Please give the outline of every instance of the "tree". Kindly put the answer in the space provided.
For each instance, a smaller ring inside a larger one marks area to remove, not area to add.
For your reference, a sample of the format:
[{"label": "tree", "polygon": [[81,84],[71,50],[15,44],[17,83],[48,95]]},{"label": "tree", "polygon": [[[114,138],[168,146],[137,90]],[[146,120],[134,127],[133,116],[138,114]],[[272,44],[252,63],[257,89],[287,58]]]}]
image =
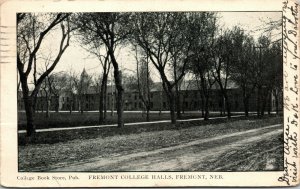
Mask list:
[{"label": "tree", "polygon": [[118,127],[123,127],[123,99],[124,89],[122,85],[122,79],[121,72],[119,68],[119,64],[115,56],[115,51],[118,46],[125,42],[127,36],[129,31],[125,29],[129,19],[130,15],[129,13],[83,13],[77,15],[76,22],[78,23],[78,27],[82,30],[89,33],[93,37],[101,39],[101,40],[107,49],[107,52],[110,58],[110,60],[114,68],[114,75],[115,83],[117,91],[117,100],[116,105],[117,103],[118,123]]},{"label": "tree", "polygon": [[132,91],[137,92],[138,90],[138,88],[137,79],[135,75],[124,73],[122,73],[122,81],[125,89],[126,87],[127,91],[128,92]]},{"label": "tree", "polygon": [[271,43],[270,39],[266,36],[261,35],[258,39],[258,42],[254,48],[256,49],[256,53],[257,65],[255,71],[255,76],[257,84],[256,91],[257,98],[256,100],[257,116],[263,116],[265,103],[266,99],[265,95],[267,95],[269,89],[266,88],[266,82],[265,80],[267,76],[266,70],[266,66],[268,61],[268,49]]},{"label": "tree", "polygon": [[[27,136],[31,136],[35,133],[34,118],[35,109],[37,97],[38,92],[45,78],[53,71],[55,67],[58,63],[63,54],[69,45],[70,35],[71,30],[69,25],[68,18],[70,14],[61,14],[63,13],[56,14],[52,13],[46,14],[39,14],[37,15],[29,13],[18,13],[17,16],[17,66],[20,78],[25,108],[27,121]],[[60,24],[61,32],[61,38],[57,54],[50,67],[43,73],[38,77],[36,71],[37,63],[37,55],[39,52],[41,46],[46,40],[48,34],[55,29]],[[33,71],[34,87],[30,94],[29,89],[28,80],[32,71]]]},{"label": "tree", "polygon": [[[187,28],[189,20],[188,14],[184,13],[140,13],[134,15],[133,30],[132,38],[144,51],[148,55],[150,60],[161,76],[163,88],[166,94],[168,99],[171,118],[171,123],[176,124],[175,107],[175,93],[174,89],[178,82],[183,78],[188,60],[190,56],[190,45],[189,30],[193,28]],[[178,75],[172,79],[169,78],[167,71],[169,67],[171,69],[175,67],[178,71]]]},{"label": "tree", "polygon": [[101,124],[105,122],[106,118],[106,100],[107,92],[106,94],[107,84],[107,78],[106,81],[103,81],[103,78],[105,74],[101,74],[103,75],[96,75],[93,79],[92,83],[93,83],[91,87],[94,89],[95,93],[99,95],[99,124]]},{"label": "tree", "polygon": [[[279,93],[282,92],[282,71],[283,67],[282,66],[282,60],[278,57],[283,54],[279,48],[277,47],[281,47],[282,37],[282,19],[274,20],[270,19],[262,20],[263,24],[256,30],[261,32],[261,36],[259,37],[258,41],[255,46],[256,57],[256,61],[258,66],[256,66],[257,70],[254,72],[257,76],[257,85],[256,89],[257,95],[257,116],[263,116],[266,104],[268,104],[268,110],[270,113],[271,102],[270,98],[272,92],[275,97],[275,102],[276,110],[277,114],[279,110],[278,107],[278,101]],[[272,81],[268,81],[269,84],[264,83],[264,79],[269,79],[272,78]],[[271,87],[273,80],[276,84]],[[274,77],[274,71],[275,75],[278,77]],[[264,78],[262,77],[268,75],[268,76]],[[273,54],[275,52],[278,54]],[[270,69],[265,69],[267,67]]]},{"label": "tree", "polygon": [[255,43],[253,37],[248,35],[244,33],[242,29],[236,27],[237,32],[235,33],[234,40],[233,59],[231,67],[231,79],[241,88],[243,100],[245,116],[249,116],[249,100],[253,93],[257,84],[256,79],[253,74],[259,65],[256,59],[255,52],[255,47],[254,49]]},{"label": "tree", "polygon": [[39,91],[39,93],[42,93],[41,96],[43,98],[45,94],[46,106],[46,117],[49,118],[50,116],[51,99],[55,98],[54,99],[54,103],[55,101],[54,108],[57,113],[59,110],[59,98],[63,92],[66,92],[67,81],[68,77],[67,74],[62,73],[58,72],[59,73],[52,73],[46,77],[44,81],[41,86],[42,91]]},{"label": "tree", "polygon": [[139,60],[138,54],[138,50],[136,45],[135,47],[135,54],[136,64],[137,72],[136,70],[137,76],[137,86],[140,98],[146,110],[146,121],[150,121],[151,98],[151,86],[153,85],[153,81],[151,80],[149,66],[149,57],[146,53],[146,55],[142,55],[142,56]]},{"label": "tree", "polygon": [[228,81],[231,75],[231,67],[233,63],[234,57],[234,51],[236,47],[234,43],[234,37],[238,35],[241,31],[236,28],[232,29],[234,30],[227,30],[224,32],[220,34],[216,41],[214,50],[213,71],[213,76],[216,81],[219,85],[220,91],[225,101],[225,106],[227,113],[227,117],[231,119],[231,104],[228,93]]},{"label": "tree", "polygon": [[78,31],[78,37],[80,42],[83,46],[82,47],[88,52],[94,56],[98,59],[101,65],[102,71],[101,69],[102,74],[100,82],[101,82],[100,87],[100,88],[97,92],[99,95],[99,124],[101,124],[105,122],[106,114],[106,101],[107,97],[106,93],[107,89],[107,84],[108,76],[111,64],[109,57],[108,51],[103,42],[101,38],[97,35],[91,35],[91,33],[87,31],[87,28],[84,28],[80,27]]},{"label": "tree", "polygon": [[[46,118],[49,118],[50,116],[51,98],[52,94],[51,96],[51,80],[49,78],[50,73],[44,80],[41,86],[42,91],[39,91],[39,93],[43,93],[40,95],[42,99],[43,98],[45,97],[46,107]],[[44,68],[41,68],[41,70],[37,72],[41,72],[39,74],[43,73],[47,70],[48,70],[50,64],[51,66],[51,61],[52,57],[50,52],[46,57],[47,58],[43,58],[44,64]],[[43,109],[42,110],[43,112]]]},{"label": "tree", "polygon": [[59,110],[59,98],[62,94],[66,92],[66,88],[68,85],[68,75],[65,73],[57,72],[59,73],[54,73],[48,76],[48,81],[50,88],[50,95],[54,97],[55,101],[55,108],[54,108],[57,113]]},{"label": "tree", "polygon": [[[270,60],[271,72],[272,72],[270,80],[272,87],[272,91],[274,95],[275,105],[276,114],[279,114],[279,102],[280,94],[282,94],[283,90],[283,71],[282,52],[282,48],[281,41],[275,41],[277,42],[273,42],[271,48],[271,55]],[[273,65],[272,63],[273,61]]]},{"label": "tree", "polygon": [[196,79],[199,84],[199,89],[201,96],[202,104],[204,115],[204,120],[208,120],[209,116],[209,101],[211,94],[211,90],[216,80],[213,77],[212,73],[213,67],[212,68],[213,62],[212,62],[214,54],[215,42],[217,32],[216,15],[215,13],[207,13],[205,12],[200,14],[196,13],[192,14],[191,17],[192,21],[191,25],[193,26],[194,30],[192,30],[190,35],[192,36],[193,40],[191,50],[192,48],[193,56],[190,63],[189,70],[194,74]]},{"label": "tree", "polygon": [[271,96],[273,91],[276,98],[276,103],[278,103],[278,97],[279,93],[282,89],[282,62],[281,58],[280,58],[282,54],[281,49],[281,45],[280,41],[276,40],[275,42],[272,42],[270,36],[263,35],[259,37],[257,46],[259,49],[259,61],[260,63],[257,70],[258,74],[257,78],[258,82],[257,87],[257,101],[258,107],[257,112],[258,116],[264,116],[264,113],[267,107],[270,114],[271,108]]}]

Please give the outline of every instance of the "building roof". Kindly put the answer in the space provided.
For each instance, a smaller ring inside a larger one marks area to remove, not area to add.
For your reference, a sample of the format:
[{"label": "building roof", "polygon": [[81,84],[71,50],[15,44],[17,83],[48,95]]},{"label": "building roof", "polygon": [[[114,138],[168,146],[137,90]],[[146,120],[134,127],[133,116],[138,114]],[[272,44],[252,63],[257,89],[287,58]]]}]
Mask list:
[{"label": "building roof", "polygon": [[[180,83],[180,90],[199,90],[200,84],[200,83],[195,80],[186,80],[181,82]],[[153,87],[152,87],[151,91],[161,91],[162,89],[162,83],[160,82],[155,82]],[[234,89],[238,88],[238,86],[234,81],[230,80],[228,80],[227,83],[227,89]],[[219,84],[216,82],[215,82],[212,87],[212,89],[220,89]]]},{"label": "building roof", "polygon": [[[195,80],[185,80],[181,82],[180,83],[180,90],[199,90],[198,86],[198,82]],[[164,90],[163,89],[162,84],[161,82],[155,82],[152,84],[151,91],[151,92],[160,91]],[[238,86],[234,81],[230,80],[228,80],[227,83],[227,89],[234,89],[238,88]],[[95,86],[90,86],[88,89],[86,94],[97,94],[97,87]],[[107,88],[107,93],[111,93],[113,89],[113,92],[117,91],[116,90],[114,85],[108,85]],[[212,87],[212,89],[219,90],[217,89],[221,89],[216,81]],[[42,90],[40,90],[38,94],[39,97],[46,96],[45,92]],[[125,89],[125,92],[137,92],[137,90],[127,89]],[[19,91],[18,92],[19,97],[22,97],[22,93],[23,92]]]}]

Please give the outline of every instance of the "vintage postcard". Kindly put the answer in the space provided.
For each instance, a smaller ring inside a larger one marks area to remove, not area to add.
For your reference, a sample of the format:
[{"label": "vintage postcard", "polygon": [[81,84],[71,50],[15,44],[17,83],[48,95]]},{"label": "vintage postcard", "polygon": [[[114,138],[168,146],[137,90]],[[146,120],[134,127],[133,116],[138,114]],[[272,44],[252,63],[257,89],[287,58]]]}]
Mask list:
[{"label": "vintage postcard", "polygon": [[179,0],[172,1],[156,0],[66,1],[31,1],[9,0],[1,2],[0,39],[0,61],[1,185],[8,187],[243,187],[268,187],[295,186],[299,184],[299,98],[299,50],[299,0],[234,1],[218,0],[213,1]]}]

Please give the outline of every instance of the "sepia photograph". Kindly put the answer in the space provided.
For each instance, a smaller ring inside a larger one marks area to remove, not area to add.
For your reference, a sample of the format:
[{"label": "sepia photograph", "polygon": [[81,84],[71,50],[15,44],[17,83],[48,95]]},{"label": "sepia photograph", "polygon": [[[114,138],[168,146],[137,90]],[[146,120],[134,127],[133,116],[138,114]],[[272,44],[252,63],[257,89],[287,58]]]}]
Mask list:
[{"label": "sepia photograph", "polygon": [[17,81],[18,167],[18,172],[214,172],[263,172],[284,170],[283,83],[283,24],[282,11],[173,11],[164,12],[18,12],[16,16],[17,64]]},{"label": "sepia photograph", "polygon": [[106,0],[102,1],[64,0],[54,1],[0,0],[0,184],[4,187],[282,187],[299,185],[300,145],[299,71],[300,65],[299,26],[299,0],[230,1],[226,0],[173,0],[171,4],[166,0]]}]

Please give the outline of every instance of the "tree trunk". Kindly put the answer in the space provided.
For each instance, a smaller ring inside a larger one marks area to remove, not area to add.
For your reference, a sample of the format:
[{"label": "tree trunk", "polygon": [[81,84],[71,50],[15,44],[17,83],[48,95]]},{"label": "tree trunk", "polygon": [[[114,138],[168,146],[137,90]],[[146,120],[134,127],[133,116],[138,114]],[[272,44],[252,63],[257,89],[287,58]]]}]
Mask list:
[{"label": "tree trunk", "polygon": [[147,106],[146,115],[146,121],[149,122],[150,120],[150,106]]},{"label": "tree trunk", "polygon": [[111,109],[111,114],[110,114],[112,118],[114,114],[114,102],[115,96],[113,95],[115,95],[113,90],[112,89],[111,87],[111,105],[110,103]]},{"label": "tree trunk", "polygon": [[104,119],[103,117],[104,121],[105,122],[106,122],[107,112],[107,79],[104,87],[104,99],[103,97],[104,103],[104,107],[103,105],[104,109]]},{"label": "tree trunk", "polygon": [[279,102],[278,95],[279,97],[278,91],[275,91],[275,103],[276,111],[276,115],[280,114],[279,113]]},{"label": "tree trunk", "polygon": [[24,98],[24,104],[26,113],[27,125],[26,132],[27,130],[27,136],[30,137],[33,135],[34,135],[35,131],[34,120],[34,113],[33,109],[32,98],[28,96],[27,96],[25,97]]},{"label": "tree trunk", "polygon": [[185,114],[185,104],[184,106],[185,98],[185,94],[183,94],[182,97],[181,106],[182,114]]},{"label": "tree trunk", "polygon": [[265,106],[266,100],[263,100],[263,103],[261,109],[261,110],[260,114],[263,118],[265,110]]},{"label": "tree trunk", "polygon": [[44,103],[41,103],[42,107],[41,105],[42,110],[41,108],[42,115],[44,112]]},{"label": "tree trunk", "polygon": [[162,112],[162,107],[163,109],[162,105],[163,107],[163,90],[161,87],[160,96],[160,105],[159,112],[159,116],[161,116]]},{"label": "tree trunk", "polygon": [[243,101],[244,109],[245,117],[248,117],[249,115],[249,100],[250,96],[245,93],[247,93],[246,90],[247,92],[246,87],[245,85],[243,86],[242,87],[243,97]]},{"label": "tree trunk", "polygon": [[226,106],[227,116],[230,120],[231,117],[231,104],[230,104],[228,96],[226,92],[224,94],[225,102]]},{"label": "tree trunk", "polygon": [[223,94],[220,94],[221,98],[220,101],[221,99],[221,105],[220,112],[220,116],[223,116],[223,114],[225,107],[224,97]]},{"label": "tree trunk", "polygon": [[102,124],[104,121],[104,105],[106,101],[104,101],[104,97],[106,92],[105,89],[105,88],[107,81],[107,73],[106,75],[104,72],[103,77],[101,84],[100,94],[99,98],[100,96],[99,103],[99,124]]},{"label": "tree trunk", "polygon": [[27,125],[26,130],[26,134],[28,137],[32,137],[34,135],[35,131],[34,119],[34,115],[33,108],[32,99],[29,95],[29,89],[27,83],[27,77],[22,74],[20,74],[20,79],[22,87],[23,98],[26,115]]},{"label": "tree trunk", "polygon": [[172,100],[173,102],[174,103],[170,104],[170,109],[171,123],[173,125],[177,124],[176,123],[175,109],[175,105],[174,101],[175,103],[174,99]]},{"label": "tree trunk", "polygon": [[47,102],[46,107],[46,118],[49,118],[50,116],[50,107],[51,103],[50,105],[50,99],[47,93],[46,98],[46,104]]},{"label": "tree trunk", "polygon": [[178,85],[177,83],[175,87],[176,89],[175,95],[176,103],[176,107],[177,115],[177,119],[181,119],[181,114],[180,99],[180,95],[178,87]]},{"label": "tree trunk", "polygon": [[102,124],[103,122],[104,117],[103,119],[104,116],[103,113],[103,99],[104,101],[103,97],[104,98],[103,94],[104,90],[104,86],[102,84],[101,86],[99,98],[99,124]]},{"label": "tree trunk", "polygon": [[117,100],[116,104],[117,106],[118,122],[118,127],[122,127],[124,126],[123,119],[123,91],[124,93],[122,86],[120,85],[118,86],[117,87],[118,92],[117,96]]},{"label": "tree trunk", "polygon": [[171,119],[171,124],[174,125],[176,124],[176,120],[175,109],[175,96],[173,91],[169,91],[169,96],[168,94],[169,100],[170,113]]},{"label": "tree trunk", "polygon": [[163,88],[168,99],[170,112],[171,124],[174,125],[176,124],[176,118],[175,107],[176,109],[175,104],[175,100],[176,102],[174,91],[172,90],[172,86],[170,84],[165,77],[165,80],[161,80],[163,81],[162,86],[163,84]]},{"label": "tree trunk", "polygon": [[55,110],[57,114],[59,111],[59,96],[55,96]]},{"label": "tree trunk", "polygon": [[36,113],[37,99],[37,95],[33,96],[32,97],[32,105],[33,113],[35,114]]},{"label": "tree trunk", "polygon": [[256,102],[257,116],[260,117],[260,113],[261,109],[260,106],[261,108],[261,88],[262,87],[258,86],[257,91],[257,98]]},{"label": "tree trunk", "polygon": [[208,120],[209,118],[209,96],[206,96],[205,99],[205,104],[204,111],[205,109],[204,116],[204,120]]},{"label": "tree trunk", "polygon": [[80,113],[83,114],[83,103],[84,105],[83,100],[83,95],[81,95],[80,99],[81,97],[80,102]]},{"label": "tree trunk", "polygon": [[248,97],[244,97],[243,101],[244,107],[245,116],[248,117],[249,115],[249,98]]},{"label": "tree trunk", "polygon": [[267,109],[268,108],[267,112],[268,110],[268,115],[272,114],[271,113],[271,92],[268,92],[267,107],[268,105]]},{"label": "tree trunk", "polygon": [[207,84],[206,78],[205,78],[203,73],[201,71],[200,75],[201,83],[202,99],[204,103],[204,120],[208,120],[209,118],[209,98],[210,94],[209,93],[209,88],[208,90],[207,86],[206,82]]},{"label": "tree trunk", "polygon": [[123,96],[124,90],[122,86],[122,79],[120,73],[120,71],[116,69],[114,69],[115,85],[116,83],[117,95],[116,103],[117,109],[118,123],[118,127],[122,127],[124,126],[123,119]]},{"label": "tree trunk", "polygon": [[124,126],[123,119],[123,96],[124,90],[122,84],[122,77],[121,73],[119,69],[119,67],[114,55],[114,51],[112,47],[108,47],[108,51],[111,59],[111,63],[113,64],[114,70],[114,75],[115,83],[117,91],[117,97],[116,101],[118,118],[117,124],[118,122],[118,127],[122,127]]},{"label": "tree trunk", "polygon": [[108,73],[106,73],[106,67],[104,70],[103,78],[101,83],[99,99],[99,124],[103,124],[105,122],[106,116],[106,93],[107,83]]},{"label": "tree trunk", "polygon": [[201,97],[201,112],[203,119],[205,115],[205,103],[206,105],[205,101],[204,97],[205,99],[203,92],[203,90],[200,91]]},{"label": "tree trunk", "polygon": [[71,94],[70,98],[70,102],[69,100],[70,103],[69,107],[70,105],[69,110],[70,114],[72,114],[73,102],[73,98]]},{"label": "tree trunk", "polygon": [[262,91],[264,92],[260,94],[262,94],[261,98],[262,102],[261,106],[262,104],[261,109],[261,116],[264,116],[265,111],[268,99],[268,91]]}]

